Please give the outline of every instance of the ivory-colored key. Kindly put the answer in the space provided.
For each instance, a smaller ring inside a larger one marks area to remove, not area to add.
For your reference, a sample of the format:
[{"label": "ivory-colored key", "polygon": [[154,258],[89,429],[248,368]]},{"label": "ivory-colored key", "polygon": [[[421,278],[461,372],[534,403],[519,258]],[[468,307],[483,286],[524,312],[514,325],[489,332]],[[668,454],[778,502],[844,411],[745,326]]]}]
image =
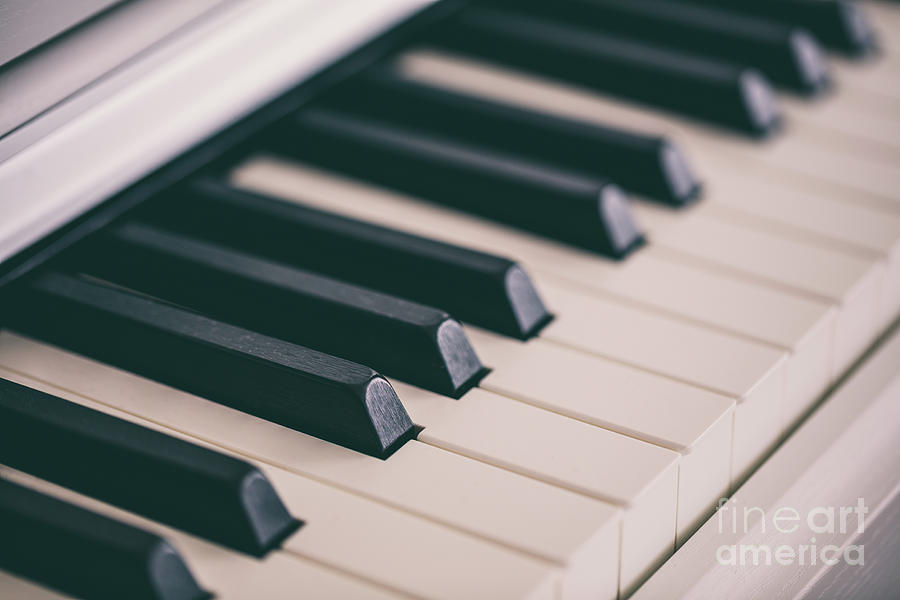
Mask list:
[{"label": "ivory-colored key", "polygon": [[690,260],[728,271],[739,272],[750,278],[777,286],[782,289],[806,294],[813,298],[839,305],[834,343],[834,370],[842,373],[874,338],[883,319],[878,313],[886,301],[883,292],[887,268],[884,260],[874,262],[858,255],[815,246],[764,231],[698,214],[686,216],[670,227],[658,227],[653,237],[654,243]]},{"label": "ivory-colored key", "polygon": [[[467,333],[482,357],[494,370],[480,383],[480,387],[538,407],[668,448],[681,455],[678,467],[677,543],[684,541],[714,509],[716,500],[728,492],[730,480],[730,465],[734,401],[730,398],[638,369],[538,339],[522,342],[475,328],[467,328]],[[628,527],[628,510],[624,527]]]},{"label": "ivory-colored key", "polygon": [[622,589],[629,590],[644,577],[647,564],[661,563],[672,551],[676,529],[677,488],[679,455],[672,451],[519,402],[485,390],[472,389],[457,401],[395,381],[394,386],[415,423],[424,426],[418,440],[604,501],[623,508],[621,559]]},{"label": "ivory-colored key", "polygon": [[378,600],[409,598],[408,596],[393,592],[308,561],[281,552],[273,553],[261,561],[204,541],[189,535],[15,470],[0,466],[0,476],[11,481],[103,515],[152,532],[165,538],[175,545],[202,586],[223,600],[238,600],[254,597],[281,599],[295,598],[298,590],[305,590],[313,597],[337,600],[350,597]]},{"label": "ivory-colored key", "polygon": [[[615,506],[416,441],[408,442],[386,461],[360,454],[137,376],[8,332],[0,332],[0,366],[91,398],[102,403],[269,464],[338,487],[524,553],[563,568],[563,597],[615,597],[619,560],[621,510]],[[654,564],[643,565],[642,575],[651,571]]]},{"label": "ivory-colored key", "polygon": [[[419,598],[449,599],[484,595],[493,598],[524,598],[539,590],[554,590],[559,584],[560,570],[553,565],[334,487],[267,465],[257,464],[276,489],[291,513],[305,522],[302,528],[287,538],[282,545],[284,551]],[[0,368],[1,377],[114,416],[228,454],[233,453],[184,434],[46,383]]]},{"label": "ivory-colored key", "polygon": [[785,387],[785,368],[787,354],[771,347],[746,341],[640,310],[594,298],[558,284],[552,287],[544,286],[543,291],[550,307],[559,315],[543,332],[544,339],[623,362],[729,396],[738,403],[735,413],[732,459],[732,479],[739,484],[777,442],[784,430],[786,417],[782,411]]}]

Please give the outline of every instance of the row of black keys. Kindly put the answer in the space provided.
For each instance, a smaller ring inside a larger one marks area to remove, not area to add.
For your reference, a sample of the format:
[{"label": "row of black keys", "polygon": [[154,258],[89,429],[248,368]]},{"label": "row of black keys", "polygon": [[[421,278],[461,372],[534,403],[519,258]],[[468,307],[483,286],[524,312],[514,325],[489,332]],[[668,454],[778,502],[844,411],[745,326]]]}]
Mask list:
[{"label": "row of black keys", "polygon": [[[278,546],[303,524],[289,514],[264,474],[249,463],[0,378],[0,460],[2,464],[252,556],[261,557]],[[0,568],[76,597],[93,599],[196,600],[211,597],[197,583],[184,559],[168,541],[154,534],[0,478]]]},{"label": "row of black keys", "polygon": [[[375,370],[455,398],[477,383],[485,371],[458,323],[443,310],[465,321],[523,339],[532,335],[551,318],[522,269],[504,259],[231,189],[215,180],[197,180],[166,192],[130,220],[98,234],[3,299],[7,326],[278,423],[375,456],[386,457],[413,435],[413,426],[389,384]],[[248,151],[274,150],[563,241],[621,256],[641,239],[615,186],[595,174],[606,171],[632,189],[671,200],[691,198],[698,190],[684,159],[662,160],[672,150],[665,141],[533,113],[408,82],[383,67],[369,70],[259,138]]]},{"label": "row of black keys", "polygon": [[766,79],[794,92],[813,94],[828,86],[828,72],[818,43],[851,56],[865,55],[875,47],[875,36],[856,6],[843,0],[723,0],[564,0],[556,3],[539,0],[486,0],[473,3],[420,42],[550,75],[636,101],[655,105],[757,135],[764,135],[778,124],[778,112]]}]

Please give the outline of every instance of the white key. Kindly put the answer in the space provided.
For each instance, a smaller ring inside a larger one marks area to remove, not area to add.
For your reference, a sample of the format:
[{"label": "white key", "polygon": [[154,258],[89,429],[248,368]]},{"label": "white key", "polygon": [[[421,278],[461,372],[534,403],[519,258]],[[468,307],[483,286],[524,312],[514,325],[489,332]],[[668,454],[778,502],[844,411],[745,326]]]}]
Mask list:
[{"label": "white key", "polygon": [[[282,544],[284,551],[419,598],[449,599],[478,597],[503,598],[523,598],[542,589],[546,593],[558,586],[559,569],[548,563],[498,546],[433,522],[275,467],[256,463],[272,483],[291,514],[305,522],[302,528]],[[179,438],[228,454],[234,453],[46,383],[0,368],[0,377]]]},{"label": "white key", "polygon": [[6,598],[18,600],[72,600],[72,597],[63,594],[58,592],[0,570],[0,598]]},{"label": "white key", "polygon": [[425,203],[288,162],[264,157],[248,162],[234,172],[233,179],[238,185],[450,242],[514,257],[528,268],[541,290],[563,279],[603,295],[619,297],[631,305],[635,303],[748,338],[758,340],[792,352],[789,381],[790,403],[783,406],[782,429],[795,420],[831,381],[831,344],[835,315],[828,302],[803,297],[706,268],[674,263],[668,250],[651,246],[636,253],[622,264],[606,260],[595,255]]},{"label": "white key", "polygon": [[[782,429],[786,428],[805,412],[829,385],[834,376],[832,354],[837,311],[832,304],[744,280],[740,275],[715,271],[685,263],[665,249],[652,245],[634,255],[615,273],[604,279],[593,277],[586,271],[577,281],[595,291],[604,290],[671,314],[789,352],[790,356],[785,367],[787,384],[782,412]],[[570,277],[567,282],[576,283],[576,277]],[[569,271],[566,266],[559,271]]]},{"label": "white key", "polygon": [[756,143],[692,122],[687,122],[646,109],[608,99],[596,93],[583,91],[544,79],[475,61],[427,51],[418,51],[406,54],[399,63],[406,77],[524,107],[574,118],[669,136],[684,148],[695,164],[705,155],[721,155],[729,157],[749,173],[764,179],[771,178],[781,181],[798,181],[819,193],[832,194],[849,202],[865,201],[884,210],[900,211],[900,198],[895,191],[900,188],[900,170],[893,165],[877,164],[838,149],[824,147],[818,141],[802,139],[803,124],[792,125],[794,135],[775,135],[771,139]]},{"label": "white key", "polygon": [[[793,98],[780,98],[781,106],[789,123],[804,123],[803,134],[819,139],[824,143],[865,152],[870,159],[884,162],[895,161],[900,157],[900,112],[875,110],[866,110],[870,104],[878,104],[859,97],[859,93],[853,94],[841,89],[834,96],[805,101]],[[900,77],[900,72],[882,75]],[[788,135],[792,133],[789,128]]]},{"label": "white key", "polygon": [[614,597],[619,561],[621,510],[612,505],[415,441],[408,442],[386,461],[363,455],[157,383],[6,331],[0,333],[0,366],[77,393],[94,400],[280,468],[333,485],[557,565],[564,570],[562,587],[565,597]]},{"label": "white key", "polygon": [[712,513],[717,499],[726,494],[729,488],[733,413],[734,401],[727,397],[625,365],[537,339],[522,342],[475,328],[466,328],[483,361],[494,370],[480,383],[480,387],[538,407],[668,448],[680,454],[678,481],[677,544],[681,543]]},{"label": "white key", "polygon": [[732,464],[732,479],[738,484],[778,441],[784,430],[786,417],[782,412],[785,387],[785,366],[787,355],[782,351],[637,309],[589,296],[559,285],[543,287],[544,296],[558,317],[542,331],[542,338],[636,366],[728,396],[738,403],[735,413]]},{"label": "white key", "polygon": [[456,401],[397,381],[392,383],[414,422],[424,427],[417,440],[569,489],[623,508],[621,559],[622,585],[627,594],[648,572],[646,566],[659,564],[671,554],[675,542],[678,468],[679,455],[675,452],[512,400],[488,391],[473,389]]},{"label": "white key", "polygon": [[887,274],[885,261],[874,262],[861,256],[812,245],[775,234],[697,214],[681,217],[671,227],[657,227],[653,235],[653,242],[692,260],[729,271],[739,272],[748,277],[839,305],[834,344],[834,363],[836,372],[843,372],[875,337],[885,318],[877,313],[884,307],[883,285]]},{"label": "white key", "polygon": [[201,586],[223,600],[242,600],[249,598],[291,599],[297,597],[298,590],[303,590],[312,597],[337,600],[350,597],[377,600],[397,599],[407,597],[375,586],[316,564],[282,552],[271,553],[263,559],[256,559],[222,547],[214,545],[189,535],[15,470],[0,466],[0,474],[3,478],[100,514],[159,535],[170,541],[179,551]]}]

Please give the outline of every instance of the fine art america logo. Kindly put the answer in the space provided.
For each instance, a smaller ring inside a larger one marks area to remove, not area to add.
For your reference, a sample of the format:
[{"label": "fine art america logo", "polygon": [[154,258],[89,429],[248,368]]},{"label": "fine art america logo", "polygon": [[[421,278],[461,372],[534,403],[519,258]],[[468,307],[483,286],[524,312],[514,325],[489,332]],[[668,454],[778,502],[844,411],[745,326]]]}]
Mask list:
[{"label": "fine art america logo", "polygon": [[727,499],[722,498],[717,507],[718,532],[724,534],[742,534],[751,532],[765,535],[767,540],[778,540],[780,534],[791,539],[802,539],[804,543],[796,544],[779,543],[769,544],[723,544],[716,549],[716,558],[719,564],[729,566],[760,565],[834,565],[842,561],[850,565],[864,565],[864,546],[851,544],[842,547],[832,544],[817,543],[817,535],[828,538],[833,534],[862,533],[865,527],[865,516],[868,512],[863,499],[858,497],[856,506],[824,507],[814,507],[804,513],[790,506],[782,506],[768,512],[760,507],[740,505],[736,498],[726,505]]}]

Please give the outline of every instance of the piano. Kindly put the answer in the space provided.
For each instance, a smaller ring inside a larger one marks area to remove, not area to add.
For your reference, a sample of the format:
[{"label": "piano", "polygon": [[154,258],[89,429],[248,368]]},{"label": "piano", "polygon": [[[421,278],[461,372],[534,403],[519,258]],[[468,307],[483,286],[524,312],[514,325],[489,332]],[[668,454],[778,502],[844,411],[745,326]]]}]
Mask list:
[{"label": "piano", "polygon": [[0,599],[129,598],[164,600],[287,598],[445,599],[892,598],[900,587],[900,172],[900,5],[886,1],[804,0],[194,0],[76,1],[63,10],[46,2],[6,2],[0,13]]}]

